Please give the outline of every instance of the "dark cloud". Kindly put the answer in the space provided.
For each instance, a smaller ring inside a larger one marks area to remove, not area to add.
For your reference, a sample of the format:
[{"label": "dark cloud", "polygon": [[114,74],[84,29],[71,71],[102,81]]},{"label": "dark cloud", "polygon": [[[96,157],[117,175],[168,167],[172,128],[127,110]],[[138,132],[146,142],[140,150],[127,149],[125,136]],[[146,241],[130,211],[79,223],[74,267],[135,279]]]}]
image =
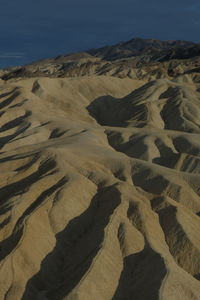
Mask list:
[{"label": "dark cloud", "polygon": [[[0,36],[1,40],[0,53],[0,67],[4,67],[7,65],[28,63],[30,61],[63,53],[83,50],[88,48],[101,46],[105,44],[110,44],[135,37],[169,39],[179,39],[190,40],[200,42],[199,31],[200,33],[200,5],[199,0],[170,0],[166,1],[162,0],[103,0],[99,1],[93,0],[41,0],[17,0],[9,0],[1,3],[0,18]],[[24,53],[19,58],[15,53]]]}]

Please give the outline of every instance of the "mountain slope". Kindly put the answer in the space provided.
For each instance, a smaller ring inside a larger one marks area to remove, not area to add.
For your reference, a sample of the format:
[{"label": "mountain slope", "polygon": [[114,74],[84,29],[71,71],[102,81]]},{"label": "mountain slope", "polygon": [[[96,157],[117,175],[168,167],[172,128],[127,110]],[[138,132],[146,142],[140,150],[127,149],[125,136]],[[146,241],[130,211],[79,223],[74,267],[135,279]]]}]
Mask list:
[{"label": "mountain slope", "polygon": [[200,277],[200,185],[200,100],[199,73],[191,70],[185,74],[170,78],[164,78],[150,81],[106,75],[94,75],[86,76],[81,73],[79,77],[56,78],[56,74],[44,77],[34,75],[12,76],[1,81],[0,102],[0,163],[1,169],[0,180],[0,228],[1,232],[0,251],[0,299],[49,300],[91,300],[152,300],[161,299],[168,300],[199,299],[200,289],[199,281]]},{"label": "mountain slope", "polygon": [[[174,52],[174,57],[170,57],[169,59],[174,58],[184,58],[183,53],[188,52],[188,57],[184,57],[186,58],[190,58],[196,54],[192,54],[192,50],[196,49],[197,56],[200,50],[199,45],[192,42],[171,40],[167,41],[163,41],[155,39],[148,39],[134,38],[134,39],[111,46],[106,46],[102,48],[89,50],[88,53],[93,55],[99,57],[103,58],[104,60],[113,61],[119,59],[130,58],[130,57],[146,55],[144,56],[150,56],[150,60],[160,60],[159,57],[163,59],[167,60],[167,54]],[[181,54],[180,52],[181,49]],[[178,54],[179,51],[179,56]]]},{"label": "mountain slope", "polygon": [[7,80],[14,78],[39,77],[37,76],[58,78],[59,77],[75,77],[97,75],[107,75],[122,78],[127,78],[140,79],[148,81],[155,79],[164,78],[171,79],[190,71],[199,73],[200,65],[199,57],[200,55],[200,45],[191,42],[181,41],[161,41],[153,39],[142,39],[136,38],[127,42],[101,48],[89,50],[85,52],[62,55],[55,58],[43,60],[21,67],[8,68],[0,72],[0,78]]}]

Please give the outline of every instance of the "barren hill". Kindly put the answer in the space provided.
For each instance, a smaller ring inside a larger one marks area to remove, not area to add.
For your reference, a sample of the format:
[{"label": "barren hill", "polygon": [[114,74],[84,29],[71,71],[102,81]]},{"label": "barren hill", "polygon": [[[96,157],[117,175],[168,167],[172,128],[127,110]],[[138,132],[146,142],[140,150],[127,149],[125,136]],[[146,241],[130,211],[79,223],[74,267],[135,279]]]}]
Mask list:
[{"label": "barren hill", "polygon": [[[101,50],[63,56],[35,63],[31,65],[1,71],[0,92],[0,228],[1,232],[0,251],[0,299],[11,300],[21,299],[26,300],[157,300],[198,300],[200,293],[200,142],[200,59],[198,55],[167,60],[163,62],[153,61],[141,65],[136,64],[154,48],[145,46],[145,50],[134,57],[110,58],[100,57]],[[184,53],[195,50],[197,55],[199,45],[172,41],[167,44],[160,42],[163,51],[180,51]]]}]

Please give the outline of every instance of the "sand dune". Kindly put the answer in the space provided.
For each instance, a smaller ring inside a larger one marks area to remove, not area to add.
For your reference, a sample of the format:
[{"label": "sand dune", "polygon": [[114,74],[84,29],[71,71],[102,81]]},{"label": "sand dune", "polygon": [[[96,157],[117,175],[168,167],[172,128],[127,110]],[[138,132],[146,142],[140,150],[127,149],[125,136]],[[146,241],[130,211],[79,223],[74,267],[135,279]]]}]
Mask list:
[{"label": "sand dune", "polygon": [[0,102],[0,167],[0,227],[1,233],[0,256],[0,299],[13,300],[17,299],[30,300],[60,299],[77,300],[154,300],[158,299],[169,300],[199,300],[200,290],[200,237],[199,233],[200,225],[199,215],[200,211],[200,97],[198,84],[193,75],[187,74],[172,80],[162,79],[147,82],[129,78],[120,79],[112,76],[87,76],[75,78],[46,78],[38,77],[1,81]]}]

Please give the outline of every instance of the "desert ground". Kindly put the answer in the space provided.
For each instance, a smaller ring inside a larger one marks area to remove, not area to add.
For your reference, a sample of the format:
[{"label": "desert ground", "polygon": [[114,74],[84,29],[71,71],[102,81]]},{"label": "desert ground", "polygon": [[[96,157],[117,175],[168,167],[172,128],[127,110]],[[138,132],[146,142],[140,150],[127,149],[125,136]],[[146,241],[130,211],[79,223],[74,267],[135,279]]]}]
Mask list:
[{"label": "desert ground", "polygon": [[187,72],[173,77],[161,76],[157,78],[153,75],[140,78],[132,76],[114,76],[110,73],[102,74],[84,74],[66,77],[34,75],[12,76],[0,80],[0,273],[0,299],[11,300],[155,300],[200,300],[200,108],[200,76],[198,72]]}]

